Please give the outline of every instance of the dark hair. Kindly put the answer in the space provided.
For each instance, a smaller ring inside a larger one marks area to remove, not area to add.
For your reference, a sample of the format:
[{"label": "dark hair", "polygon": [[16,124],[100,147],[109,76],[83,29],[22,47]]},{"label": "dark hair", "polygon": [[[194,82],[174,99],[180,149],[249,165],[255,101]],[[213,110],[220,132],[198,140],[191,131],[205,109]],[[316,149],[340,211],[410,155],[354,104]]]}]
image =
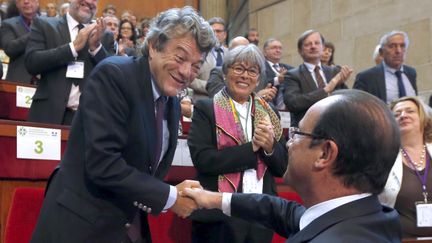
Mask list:
[{"label": "dark hair", "polygon": [[121,20],[119,24],[119,33],[117,39],[118,42],[122,37],[121,33],[121,29],[123,25],[123,24],[128,23],[131,25],[132,36],[129,38],[132,42],[133,40],[134,45],[136,45],[136,38],[137,38],[136,36],[135,27],[132,22],[126,19],[122,20]]},{"label": "dark hair", "polygon": [[115,5],[111,4],[107,4],[103,10],[103,13],[107,13],[109,11],[107,10],[112,10],[116,13],[117,11]]},{"label": "dark hair", "polygon": [[[379,194],[383,189],[386,183],[390,171],[397,156],[400,146],[400,137],[399,128],[394,118],[393,114],[386,104],[374,96],[362,91],[356,90],[339,90],[332,94],[334,101],[321,115],[315,126],[313,133],[325,137],[332,139],[338,146],[338,154],[333,169],[333,176],[340,177],[346,187],[353,187],[362,192],[369,192],[375,194]],[[320,140],[317,140],[310,146],[314,146]]]},{"label": "dark hair", "polygon": [[223,19],[220,17],[212,17],[214,18],[210,18],[208,21],[209,24],[212,25],[218,23],[216,24],[220,24],[224,26],[224,30],[226,30],[225,27],[226,26],[225,23],[224,19]]},{"label": "dark hair", "polygon": [[308,30],[301,34],[301,35],[298,40],[297,44],[298,50],[302,50],[301,49],[303,45],[303,43],[307,37],[309,37],[311,34],[318,33],[320,34],[321,40],[324,45],[325,41],[325,40],[322,34],[319,32],[315,30],[311,29],[312,30]]},{"label": "dark hair", "polygon": [[324,47],[326,48],[330,48],[332,51],[332,53],[328,62],[328,64],[329,66],[334,65],[334,59],[335,47],[333,43],[327,41],[324,43]]}]

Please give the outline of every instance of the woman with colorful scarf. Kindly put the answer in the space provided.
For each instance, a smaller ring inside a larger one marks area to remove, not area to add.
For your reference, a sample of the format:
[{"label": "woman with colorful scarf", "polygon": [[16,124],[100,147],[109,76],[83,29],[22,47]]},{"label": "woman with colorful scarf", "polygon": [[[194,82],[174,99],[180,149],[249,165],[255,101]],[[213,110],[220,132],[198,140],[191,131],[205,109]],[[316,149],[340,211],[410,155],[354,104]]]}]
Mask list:
[{"label": "woman with colorful scarf", "polygon": [[[224,63],[222,69],[226,79],[226,87],[216,94],[213,99],[201,100],[196,102],[191,126],[188,137],[188,144],[190,149],[192,160],[197,171],[197,178],[205,189],[222,192],[262,193],[276,195],[276,188],[274,176],[282,177],[287,167],[287,152],[278,113],[265,100],[254,93],[254,89],[258,84],[259,76],[265,72],[265,60],[260,50],[255,45],[237,46],[225,55]],[[193,242],[228,242],[232,243],[255,242],[263,243],[272,241],[273,232],[263,226],[238,219],[225,216],[220,212],[209,210],[198,210],[193,214],[192,235]]]}]

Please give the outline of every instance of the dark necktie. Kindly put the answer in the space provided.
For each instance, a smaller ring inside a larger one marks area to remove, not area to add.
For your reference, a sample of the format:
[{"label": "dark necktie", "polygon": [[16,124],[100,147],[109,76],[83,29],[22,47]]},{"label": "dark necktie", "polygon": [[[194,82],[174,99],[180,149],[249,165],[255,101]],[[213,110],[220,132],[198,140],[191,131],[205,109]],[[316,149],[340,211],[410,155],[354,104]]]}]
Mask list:
[{"label": "dark necktie", "polygon": [[320,73],[320,67],[317,65],[314,70],[315,76],[318,86],[318,88],[323,88],[325,87],[325,83]]},{"label": "dark necktie", "polygon": [[403,83],[402,76],[402,72],[399,70],[398,69],[395,73],[396,77],[397,77],[397,81],[399,93],[399,98],[402,97],[406,96],[406,91]]},{"label": "dark necktie", "polygon": [[162,149],[163,139],[163,124],[165,109],[165,97],[161,96],[156,100],[155,106],[156,108],[156,133],[157,131],[156,138],[156,148],[155,157],[152,164],[152,174],[153,172],[153,175],[157,168],[160,158]]},{"label": "dark necktie", "polygon": [[[285,108],[284,100],[283,99],[284,89],[282,85],[278,84],[274,86],[278,88],[278,90],[277,94],[273,102],[274,104],[278,110],[284,110]],[[277,64],[273,64],[273,68],[277,71],[276,77],[277,77],[281,70],[279,65]]]},{"label": "dark necktie", "polygon": [[216,62],[216,66],[218,67],[222,66],[223,62],[223,58],[222,55],[223,51],[221,47],[217,48],[215,50],[217,53]]}]

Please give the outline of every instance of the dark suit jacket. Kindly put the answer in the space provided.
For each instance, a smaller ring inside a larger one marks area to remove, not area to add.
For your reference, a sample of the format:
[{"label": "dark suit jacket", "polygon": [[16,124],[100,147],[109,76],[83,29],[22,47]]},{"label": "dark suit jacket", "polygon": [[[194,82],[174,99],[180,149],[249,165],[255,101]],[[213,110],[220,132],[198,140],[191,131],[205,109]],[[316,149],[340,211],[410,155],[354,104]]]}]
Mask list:
[{"label": "dark suit jacket", "polygon": [[[197,171],[197,178],[205,189],[213,191],[218,191],[218,175],[235,172],[242,172],[248,169],[256,168],[257,164],[257,159],[256,155],[253,151],[251,142],[241,145],[223,149],[218,151],[217,147],[215,118],[213,104],[213,99],[203,99],[196,102],[192,119],[192,123],[188,135],[188,143],[193,163]],[[285,145],[285,140],[282,135],[281,140],[275,143],[273,155],[266,157],[262,149],[260,152],[261,157],[267,165],[267,171],[264,177],[263,192],[272,195],[276,195],[276,189],[273,176],[282,177],[287,167],[287,151]],[[213,215],[208,217],[209,220],[214,220]]]},{"label": "dark suit jacket", "polygon": [[[305,64],[301,64],[298,68],[292,69],[288,71],[286,80],[283,85],[285,86],[284,98],[284,102],[291,115],[291,126],[298,126],[299,121],[301,120],[308,109],[316,102],[327,97],[328,95],[322,88],[318,89],[312,76],[308,70]],[[322,65],[322,69],[328,83],[341,69],[337,67],[331,67]],[[341,84],[336,87],[336,89],[348,88],[345,84]]]},{"label": "dark suit jacket", "polygon": [[[264,88],[268,83],[272,83],[270,84],[274,85],[274,79],[276,76],[276,75],[269,63],[266,60],[265,62],[265,79]],[[295,68],[287,64],[281,63],[279,63],[279,67],[280,66],[286,69],[286,70],[290,70]]]},{"label": "dark suit jacket", "polygon": [[269,228],[273,229],[279,234],[288,238],[287,242],[291,243],[304,242],[368,242],[401,242],[401,229],[398,213],[394,209],[381,205],[376,196],[371,196],[351,202],[347,204],[340,206],[324,214],[313,221],[300,232],[299,227],[300,218],[304,213],[306,209],[294,201],[288,201],[281,198],[258,194],[234,194],[231,203],[231,215],[237,217],[247,220],[258,222]]},{"label": "dark suit jacket", "polygon": [[[380,64],[375,66],[369,69],[363,71],[357,74],[355,82],[352,88],[365,91],[379,98],[387,104],[387,96],[385,79],[384,68],[383,63]],[[404,65],[403,64],[403,69],[417,95],[416,76],[417,76],[416,71],[414,68]]]},{"label": "dark suit jacket", "polygon": [[32,76],[26,69],[24,60],[26,60],[24,56],[29,37],[29,32],[23,24],[20,16],[18,16],[2,21],[0,30],[0,34],[2,46],[6,54],[9,56],[10,60],[6,77],[6,80],[11,81],[26,83],[30,83]]},{"label": "dark suit jacket", "polygon": [[[40,80],[30,108],[28,120],[34,122],[61,124],[70,93],[72,83],[72,79],[66,77],[66,71],[69,63],[75,60],[68,43],[71,41],[67,23],[66,16],[59,18],[39,17],[34,20],[26,51],[25,63],[28,70],[31,74],[41,74],[41,80]],[[94,58],[92,57],[85,46],[77,60],[84,60],[84,79],[80,80],[80,88],[84,86],[85,80],[95,65],[108,55],[104,47],[101,48]]]},{"label": "dark suit jacket", "polygon": [[[155,151],[156,123],[154,113],[154,105],[150,73],[147,58],[111,57],[100,63],[89,78],[81,98],[81,104],[73,122],[66,152],[57,173],[49,186],[32,242],[52,242],[48,239],[56,239],[56,242],[119,242],[126,237],[126,223],[131,222],[139,210],[135,204],[141,204],[151,209],[152,214],[159,214],[167,202],[170,186],[162,181],[170,166],[175,152],[180,114],[180,106],[177,97],[169,97],[167,105],[167,121],[170,134],[168,150],[153,177],[150,166]],[[141,211],[142,231],[144,236],[150,238],[146,214]]]}]

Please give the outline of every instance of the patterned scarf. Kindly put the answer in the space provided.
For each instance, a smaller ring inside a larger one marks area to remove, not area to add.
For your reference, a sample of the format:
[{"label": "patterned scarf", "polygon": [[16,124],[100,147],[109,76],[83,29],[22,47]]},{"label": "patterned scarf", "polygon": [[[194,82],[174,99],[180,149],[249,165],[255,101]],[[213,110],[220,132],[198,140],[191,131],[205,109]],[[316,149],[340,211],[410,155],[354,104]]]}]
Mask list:
[{"label": "patterned scarf", "polygon": [[[225,88],[214,96],[214,108],[216,125],[217,145],[218,150],[247,143],[248,140],[244,132],[239,118],[235,109],[233,101],[228,94]],[[282,135],[282,130],[278,116],[264,99],[253,94],[252,95],[252,101],[251,116],[253,120],[253,132],[261,120],[265,120],[269,122],[273,125],[276,140],[278,141]],[[230,173],[218,176],[218,186],[219,192],[237,192],[241,177],[241,172]],[[261,158],[256,153],[257,161],[257,178],[258,180],[262,179],[266,171],[267,167]]]}]

